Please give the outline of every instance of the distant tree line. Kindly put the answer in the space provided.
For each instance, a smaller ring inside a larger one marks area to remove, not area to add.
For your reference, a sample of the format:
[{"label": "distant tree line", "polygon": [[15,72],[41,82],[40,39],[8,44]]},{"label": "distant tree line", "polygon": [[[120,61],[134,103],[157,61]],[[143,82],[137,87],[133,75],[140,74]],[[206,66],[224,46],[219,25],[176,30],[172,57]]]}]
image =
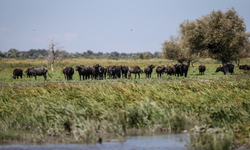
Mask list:
[{"label": "distant tree line", "polygon": [[[121,59],[129,58],[136,59],[134,58],[142,59],[161,58],[163,58],[162,52],[154,52],[153,54],[149,52],[137,53],[120,53],[116,51],[109,53],[105,53],[101,52],[95,53],[93,51],[89,50],[86,51],[81,53],[77,52],[73,53],[69,53],[64,50],[56,50],[55,53],[55,57],[56,59],[75,58],[90,58],[88,59],[97,58],[102,58]],[[12,48],[6,52],[1,52],[0,50],[0,57],[5,58],[12,58],[31,59],[38,59],[36,58],[44,59],[48,58],[51,54],[51,52],[50,50],[42,49],[31,49],[27,51],[20,51],[17,49]]]}]

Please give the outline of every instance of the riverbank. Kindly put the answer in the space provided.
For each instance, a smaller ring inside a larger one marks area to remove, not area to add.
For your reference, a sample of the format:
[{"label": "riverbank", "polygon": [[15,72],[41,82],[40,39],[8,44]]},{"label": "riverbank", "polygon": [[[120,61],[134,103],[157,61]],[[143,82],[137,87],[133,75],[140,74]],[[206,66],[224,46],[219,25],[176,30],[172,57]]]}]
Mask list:
[{"label": "riverbank", "polygon": [[0,128],[2,132],[0,138],[2,140],[14,140],[38,142],[50,142],[54,138],[63,142],[68,141],[75,142],[84,141],[89,142],[98,140],[98,133],[115,133],[121,136],[130,128],[147,128],[151,130],[173,131],[202,133],[232,133],[230,145],[250,145],[249,141],[250,113],[250,88],[249,73],[241,73],[241,74],[225,78],[200,80],[184,78],[178,79],[169,78],[164,80],[160,79],[128,80],[107,80],[88,83],[38,83],[33,85],[3,84],[0,93]]}]

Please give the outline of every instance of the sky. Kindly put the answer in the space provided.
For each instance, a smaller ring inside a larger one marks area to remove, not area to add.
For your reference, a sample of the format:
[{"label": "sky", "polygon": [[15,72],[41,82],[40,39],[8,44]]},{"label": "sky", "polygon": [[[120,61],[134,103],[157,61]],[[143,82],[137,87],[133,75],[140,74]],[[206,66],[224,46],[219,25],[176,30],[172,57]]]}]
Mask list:
[{"label": "sky", "polygon": [[250,32],[250,0],[158,0],[68,0],[0,0],[0,51],[5,52],[12,48],[18,49],[20,51],[27,51],[31,49],[47,49],[52,40],[69,53],[73,53],[77,52],[82,53],[90,50],[96,53],[98,52],[109,53],[115,51],[120,53],[152,52],[161,51],[162,43],[172,35],[178,35],[179,24],[188,19],[194,20],[214,11],[220,10],[224,12],[233,7],[244,20],[247,27],[247,32]]}]

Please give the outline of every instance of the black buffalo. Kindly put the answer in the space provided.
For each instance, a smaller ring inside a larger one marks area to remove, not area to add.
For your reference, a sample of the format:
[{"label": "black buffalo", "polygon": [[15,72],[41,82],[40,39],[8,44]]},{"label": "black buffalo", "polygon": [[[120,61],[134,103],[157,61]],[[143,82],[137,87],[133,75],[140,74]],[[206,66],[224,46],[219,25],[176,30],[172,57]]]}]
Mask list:
[{"label": "black buffalo", "polygon": [[[229,72],[230,74],[231,72],[231,76],[234,72],[234,65],[232,64],[227,64],[227,65]],[[218,67],[215,72],[216,73],[220,71],[224,73],[225,76],[226,74],[223,67]]]},{"label": "black buffalo", "polygon": [[121,78],[121,72],[122,66],[113,66],[111,70],[111,74],[114,75],[114,78]]},{"label": "black buffalo", "polygon": [[63,73],[65,77],[65,81],[66,79],[69,80],[73,80],[73,78],[72,77],[74,73],[74,69],[71,67],[66,66],[64,67],[63,68]]},{"label": "black buffalo", "polygon": [[16,79],[17,78],[18,80],[19,76],[20,76],[22,80],[23,70],[21,69],[14,69],[13,73],[13,77],[11,78]]},{"label": "black buffalo", "polygon": [[28,77],[32,77],[32,74],[28,72],[28,69],[30,69],[29,67],[25,72],[27,76]]},{"label": "black buffalo", "polygon": [[242,65],[238,67],[240,68],[238,69],[246,70],[250,70],[250,65]]},{"label": "black buffalo", "polygon": [[151,78],[151,73],[152,75],[153,68],[155,68],[155,66],[153,65],[151,65],[146,67],[145,66],[144,71],[146,75],[146,77]]},{"label": "black buffalo", "polygon": [[188,70],[190,63],[190,62],[189,60],[187,65],[180,63],[182,64],[176,64],[174,65],[175,71],[175,76],[177,73],[178,77],[180,76],[178,75],[183,76],[184,73],[185,77],[187,77]]},{"label": "black buffalo", "polygon": [[128,71],[128,69],[129,71],[128,66],[121,66],[122,73],[122,77],[128,78],[127,77]]},{"label": "black buffalo", "polygon": [[101,81],[102,78],[103,80],[105,76],[106,79],[106,75],[105,68],[101,66],[99,66],[98,71],[98,76]]},{"label": "black buffalo", "polygon": [[78,71],[80,79],[81,82],[81,76],[83,76],[83,81],[85,77],[85,79],[89,79],[92,74],[92,70],[91,67],[82,65],[80,66],[76,66],[76,71]]},{"label": "black buffalo", "polygon": [[203,73],[203,76],[206,69],[205,65],[200,65],[199,68],[199,74],[202,75]]},{"label": "black buffalo", "polygon": [[[44,76],[45,82],[47,78],[47,75],[48,70],[44,67],[34,67],[32,68],[28,68],[25,72],[27,73],[25,74],[30,74],[36,78],[34,79],[37,80],[36,76],[37,77],[38,76]],[[50,76],[51,77],[49,74],[48,72],[49,77]]]},{"label": "black buffalo", "polygon": [[135,74],[135,78],[136,80],[136,75],[137,73],[139,78],[140,78],[140,74],[144,73],[143,72],[140,68],[139,66],[134,66],[136,67],[129,67],[129,75],[128,75],[130,79],[131,77],[131,73]]},{"label": "black buffalo", "polygon": [[109,66],[106,68],[107,74],[109,76],[109,80],[112,76],[112,67],[114,66]]},{"label": "black buffalo", "polygon": [[93,64],[92,71],[92,75],[94,79],[98,79],[99,73],[99,69],[100,65],[98,64],[94,65]]},{"label": "black buffalo", "polygon": [[157,77],[160,77],[161,79],[161,75],[165,72],[166,72],[166,68],[163,64],[162,66],[158,66],[156,69]]},{"label": "black buffalo", "polygon": [[170,76],[175,74],[175,68],[172,66],[167,66],[165,70],[165,74],[166,72],[168,76],[169,74]]}]

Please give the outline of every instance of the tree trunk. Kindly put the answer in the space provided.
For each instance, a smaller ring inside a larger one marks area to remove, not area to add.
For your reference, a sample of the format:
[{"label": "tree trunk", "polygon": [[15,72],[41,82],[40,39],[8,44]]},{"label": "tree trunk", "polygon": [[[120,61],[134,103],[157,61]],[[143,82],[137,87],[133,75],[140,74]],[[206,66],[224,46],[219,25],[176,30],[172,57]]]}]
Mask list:
[{"label": "tree trunk", "polygon": [[240,63],[240,59],[236,58],[235,61],[235,62],[238,67]]},{"label": "tree trunk", "polygon": [[227,66],[227,62],[223,62],[222,60],[223,71],[224,69],[224,74],[227,75],[229,74],[229,70]]},{"label": "tree trunk", "polygon": [[55,59],[54,46],[52,46],[52,56],[51,69],[52,73],[53,72],[54,60]]}]

